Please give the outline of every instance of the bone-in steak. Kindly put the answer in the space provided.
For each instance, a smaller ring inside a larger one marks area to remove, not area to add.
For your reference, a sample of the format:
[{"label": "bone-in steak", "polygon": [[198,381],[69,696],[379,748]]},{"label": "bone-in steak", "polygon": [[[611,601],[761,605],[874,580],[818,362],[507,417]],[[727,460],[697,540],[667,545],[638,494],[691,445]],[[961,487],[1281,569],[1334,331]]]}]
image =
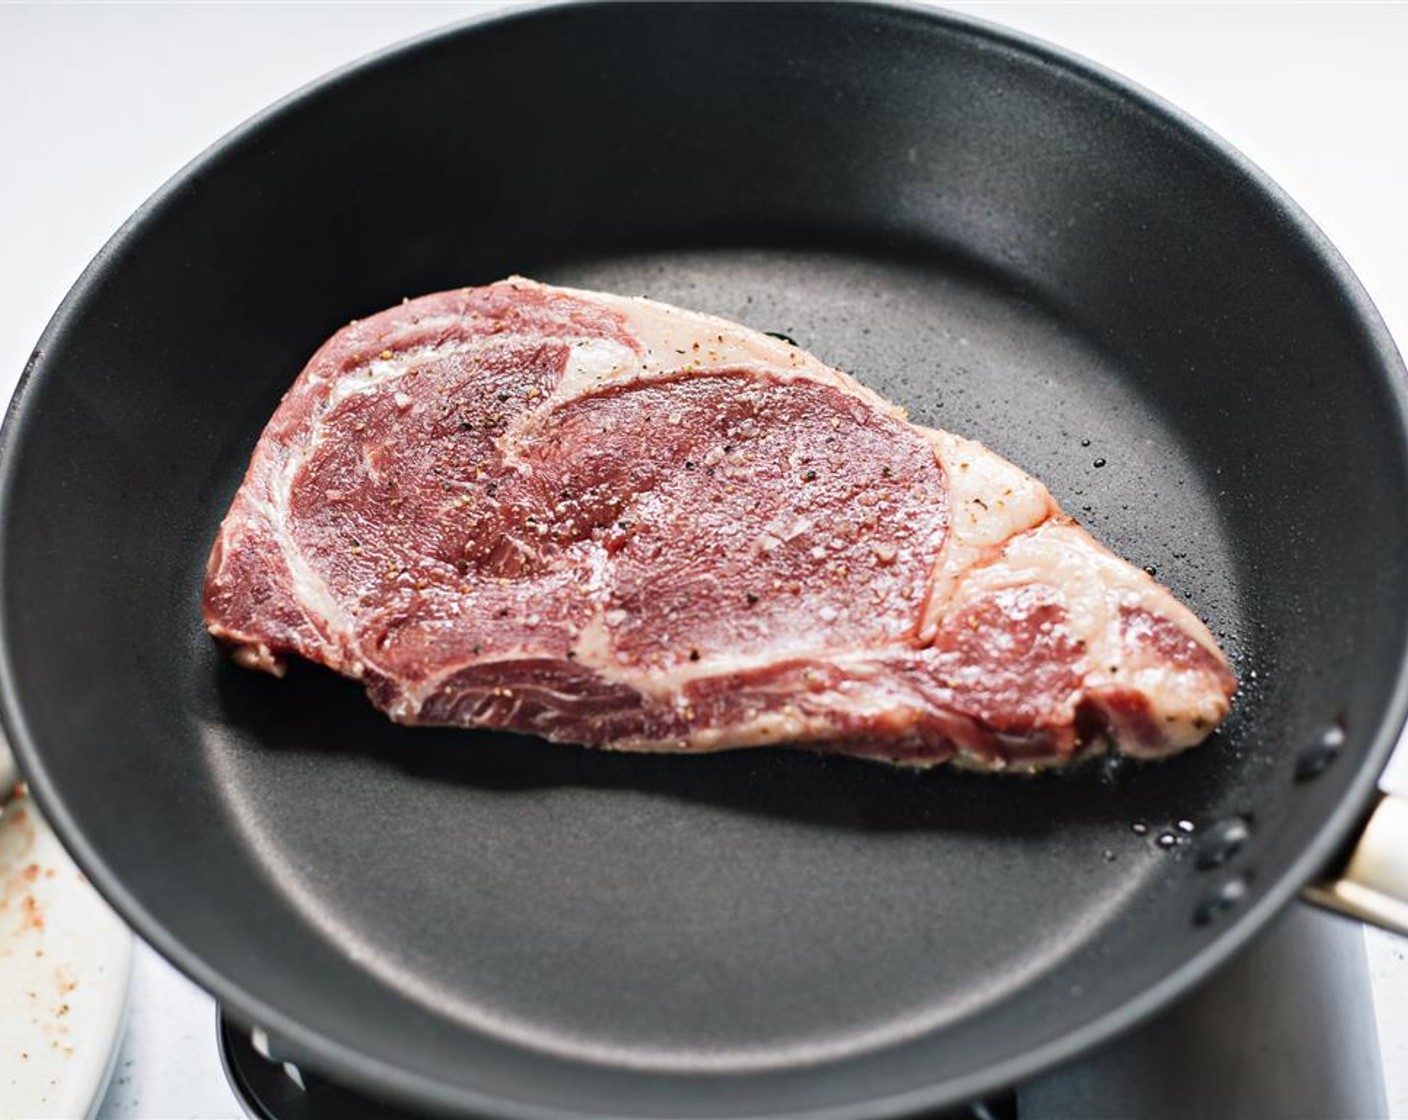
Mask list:
[{"label": "bone-in steak", "polygon": [[246,666],[279,673],[292,653],[363,681],[373,702],[400,723],[502,728],[614,749],[686,752],[788,743],[910,764],[1035,765],[1066,760],[1101,740],[1146,757],[1196,744],[1226,715],[1235,682],[1207,629],[1145,573],[1113,556],[1063,513],[1040,483],[976,443],[907,422],[903,411],[794,346],[726,321],[647,301],[514,280],[414,299],[338,331],[309,362],[268,424],[210,555],[204,601],[205,625]]}]

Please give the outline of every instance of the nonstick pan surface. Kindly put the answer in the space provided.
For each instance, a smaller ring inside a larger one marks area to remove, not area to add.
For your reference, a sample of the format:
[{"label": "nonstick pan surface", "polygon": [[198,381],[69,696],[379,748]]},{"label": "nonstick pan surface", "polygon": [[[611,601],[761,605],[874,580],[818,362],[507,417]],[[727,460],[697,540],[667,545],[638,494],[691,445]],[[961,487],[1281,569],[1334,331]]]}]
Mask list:
[{"label": "nonstick pan surface", "polygon": [[[1167,106],[1059,53],[969,22],[897,7],[704,6],[561,7],[467,25],[388,52],[306,90],[218,144],[137,213],[82,278],[40,342],[0,446],[0,693],[6,726],[42,805],[95,882],[144,935],[241,1016],[326,1073],[402,1102],[492,1116],[874,1116],[916,1113],[1008,1083],[1112,1035],[1205,977],[1322,869],[1361,817],[1403,718],[1408,484],[1401,363],[1365,295],[1315,229],[1253,168]],[[998,779],[942,770],[922,775],[782,750],[694,758],[618,757],[496,734],[398,729],[370,709],[355,686],[308,667],[279,682],[239,671],[204,636],[197,611],[204,556],[261,428],[304,359],[338,325],[407,296],[513,273],[656,297],[785,333],[932,423],[975,437],[1036,473],[1097,536],[1171,585],[1220,635],[1244,682],[1233,718],[1204,747],[1158,766],[1090,764],[1066,775]],[[1235,819],[1251,834],[1237,850],[1216,847]],[[1324,768],[1303,761],[1323,743],[1342,743]]]}]

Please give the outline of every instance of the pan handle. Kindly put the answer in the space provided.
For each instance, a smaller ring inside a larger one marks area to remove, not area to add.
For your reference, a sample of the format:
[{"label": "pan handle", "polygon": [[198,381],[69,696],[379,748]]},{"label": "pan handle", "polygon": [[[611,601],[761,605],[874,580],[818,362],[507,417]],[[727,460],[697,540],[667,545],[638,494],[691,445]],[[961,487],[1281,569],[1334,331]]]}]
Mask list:
[{"label": "pan handle", "polygon": [[1381,792],[1361,834],[1328,874],[1304,890],[1303,897],[1316,905],[1408,936],[1408,797]]}]

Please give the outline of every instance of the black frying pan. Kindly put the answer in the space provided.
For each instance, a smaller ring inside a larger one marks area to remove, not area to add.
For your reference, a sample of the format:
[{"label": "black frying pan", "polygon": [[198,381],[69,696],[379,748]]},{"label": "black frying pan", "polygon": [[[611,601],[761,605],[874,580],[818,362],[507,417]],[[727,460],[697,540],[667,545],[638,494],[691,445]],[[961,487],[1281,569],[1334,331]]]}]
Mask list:
[{"label": "black frying pan", "polygon": [[[1408,446],[1402,364],[1364,292],[1316,230],[1258,171],[1196,125],[1116,78],[1045,47],[968,22],[900,7],[564,7],[470,24],[392,50],[304,91],[221,142],[145,205],[82,277],[42,338],[6,423],[0,458],[0,692],[5,724],[43,807],[97,885],[140,932],[239,1016],[268,1028],[299,1059],[389,1099],[493,1116],[874,1116],[912,1113],[1012,1082],[1127,1028],[1208,975],[1320,873],[1367,819],[1380,769],[1404,720],[1408,583]],[[344,321],[410,295],[509,274],[654,296],[785,333],[933,423],[977,437],[1037,473],[1105,542],[1157,573],[1212,624],[1245,682],[1228,725],[1200,749],[1162,765],[1098,765],[1027,780],[910,772],[780,750],[695,758],[609,756],[506,736],[394,728],[346,682],[309,667],[276,682],[235,668],[205,638],[197,611],[204,556],[264,421],[310,351]]]}]

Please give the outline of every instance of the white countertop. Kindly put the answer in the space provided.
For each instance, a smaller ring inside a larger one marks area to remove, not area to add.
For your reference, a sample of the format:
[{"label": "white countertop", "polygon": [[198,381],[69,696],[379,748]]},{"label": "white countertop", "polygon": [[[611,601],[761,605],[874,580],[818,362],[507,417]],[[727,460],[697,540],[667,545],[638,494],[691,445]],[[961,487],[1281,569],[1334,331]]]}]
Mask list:
[{"label": "white countertop", "polygon": [[[270,102],[328,70],[402,38],[503,4],[452,2],[435,4],[145,6],[0,6],[0,289],[0,397],[7,397],[49,315],[102,242],[161,182],[217,137]],[[1408,99],[1408,5],[1111,5],[960,3],[949,6],[1048,39],[1128,75],[1211,126],[1276,178],[1322,227],[1359,275],[1401,345],[1408,346],[1408,148],[1403,131]],[[100,1118],[234,1117],[241,1115],[218,1067],[212,1003],[144,947],[137,957],[129,1031]],[[1392,1115],[1408,1118],[1408,943],[1371,932],[1368,944]],[[1408,754],[1400,749],[1394,784],[1408,785]]]}]

